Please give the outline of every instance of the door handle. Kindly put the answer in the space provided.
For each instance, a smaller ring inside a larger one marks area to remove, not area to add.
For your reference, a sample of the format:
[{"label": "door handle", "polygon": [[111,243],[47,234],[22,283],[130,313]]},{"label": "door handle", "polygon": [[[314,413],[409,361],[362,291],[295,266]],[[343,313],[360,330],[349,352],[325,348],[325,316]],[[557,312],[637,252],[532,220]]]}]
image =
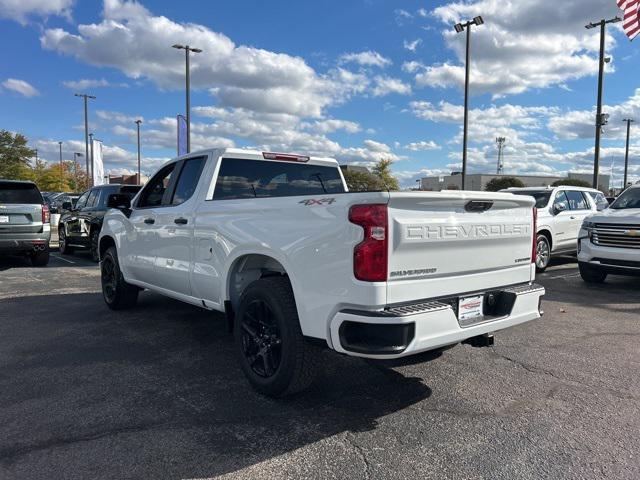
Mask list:
[{"label": "door handle", "polygon": [[174,222],[175,223],[179,225],[186,225],[188,222],[189,221],[185,218],[180,217],[175,219]]},{"label": "door handle", "polygon": [[144,218],[144,223],[147,224],[153,224],[155,223],[155,219],[151,218],[146,218],[145,220]]},{"label": "door handle", "polygon": [[569,218],[573,220],[577,218],[575,216],[571,216],[571,217]]}]

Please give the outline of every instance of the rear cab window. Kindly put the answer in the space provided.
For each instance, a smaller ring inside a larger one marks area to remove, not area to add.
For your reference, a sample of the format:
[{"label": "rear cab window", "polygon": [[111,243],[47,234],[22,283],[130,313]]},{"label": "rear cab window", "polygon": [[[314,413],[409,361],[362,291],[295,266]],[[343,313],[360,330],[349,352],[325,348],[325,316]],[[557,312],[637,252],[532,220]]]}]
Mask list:
[{"label": "rear cab window", "polygon": [[222,158],[212,200],[220,200],[317,195],[345,193],[345,188],[337,164],[335,167],[315,164],[230,158]]},{"label": "rear cab window", "polygon": [[0,182],[0,204],[42,204],[44,201],[40,192],[35,184],[15,182]]}]

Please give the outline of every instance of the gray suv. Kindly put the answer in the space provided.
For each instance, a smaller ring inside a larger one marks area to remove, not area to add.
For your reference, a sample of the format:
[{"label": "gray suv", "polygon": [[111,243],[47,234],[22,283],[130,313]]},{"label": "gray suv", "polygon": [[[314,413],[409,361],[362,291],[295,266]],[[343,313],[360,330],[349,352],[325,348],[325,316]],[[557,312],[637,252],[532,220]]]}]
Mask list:
[{"label": "gray suv", "polygon": [[4,180],[0,179],[0,256],[15,254],[27,255],[35,267],[47,266],[49,259],[50,225],[50,214],[49,209],[36,185],[31,182]]}]

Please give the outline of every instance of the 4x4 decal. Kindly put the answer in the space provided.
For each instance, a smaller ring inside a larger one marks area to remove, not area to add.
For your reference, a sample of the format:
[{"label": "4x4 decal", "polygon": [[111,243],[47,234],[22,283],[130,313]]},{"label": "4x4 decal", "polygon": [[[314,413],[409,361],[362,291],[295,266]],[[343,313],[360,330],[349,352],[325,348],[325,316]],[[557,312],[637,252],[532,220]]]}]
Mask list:
[{"label": "4x4 decal", "polygon": [[321,199],[312,199],[302,200],[297,203],[302,204],[308,206],[319,205],[332,204],[337,200],[334,198],[325,198]]}]

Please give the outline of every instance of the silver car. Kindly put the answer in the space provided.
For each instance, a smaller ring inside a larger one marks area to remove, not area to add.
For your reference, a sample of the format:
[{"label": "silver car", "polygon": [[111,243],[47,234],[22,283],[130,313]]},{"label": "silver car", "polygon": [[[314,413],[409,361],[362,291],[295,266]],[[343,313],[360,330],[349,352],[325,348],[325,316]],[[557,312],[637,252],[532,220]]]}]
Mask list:
[{"label": "silver car", "polygon": [[49,209],[36,185],[31,182],[4,180],[0,179],[0,256],[17,254],[28,256],[34,266],[46,266],[49,260],[50,224],[50,214]]}]

